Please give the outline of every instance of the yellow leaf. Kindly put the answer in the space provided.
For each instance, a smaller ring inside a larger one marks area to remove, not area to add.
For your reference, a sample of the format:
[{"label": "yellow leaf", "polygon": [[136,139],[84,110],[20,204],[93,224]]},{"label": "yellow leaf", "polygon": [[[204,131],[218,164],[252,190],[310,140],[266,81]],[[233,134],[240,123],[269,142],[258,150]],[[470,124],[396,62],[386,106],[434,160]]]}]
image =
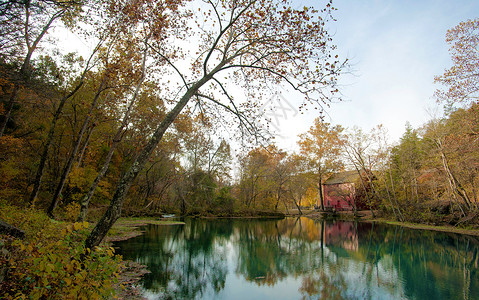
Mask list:
[{"label": "yellow leaf", "polygon": [[84,223],[82,223],[77,222],[73,224],[73,228],[75,231],[81,229],[83,224]]},{"label": "yellow leaf", "polygon": [[67,264],[66,266],[67,272],[72,273],[74,269],[74,268],[73,264]]}]

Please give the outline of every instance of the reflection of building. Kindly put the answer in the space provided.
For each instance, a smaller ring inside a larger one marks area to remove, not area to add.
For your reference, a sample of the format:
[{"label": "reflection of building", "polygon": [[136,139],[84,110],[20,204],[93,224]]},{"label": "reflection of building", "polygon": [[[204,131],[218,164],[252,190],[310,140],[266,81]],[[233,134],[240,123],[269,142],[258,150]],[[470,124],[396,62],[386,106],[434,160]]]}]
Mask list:
[{"label": "reflection of building", "polygon": [[336,210],[352,210],[356,200],[356,193],[355,184],[359,179],[359,174],[355,171],[347,171],[331,175],[323,184],[324,202],[325,207],[333,208]]},{"label": "reflection of building", "polygon": [[325,223],[324,234],[324,244],[327,246],[332,245],[337,247],[341,247],[348,250],[358,250],[358,239],[357,228],[353,222],[340,221],[342,222],[329,223]]}]

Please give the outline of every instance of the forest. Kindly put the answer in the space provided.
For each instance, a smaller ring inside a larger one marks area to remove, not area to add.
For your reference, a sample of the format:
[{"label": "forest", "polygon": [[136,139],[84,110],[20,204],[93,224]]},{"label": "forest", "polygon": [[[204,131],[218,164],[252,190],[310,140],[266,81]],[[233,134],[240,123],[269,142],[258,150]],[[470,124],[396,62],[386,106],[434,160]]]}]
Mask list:
[{"label": "forest", "polygon": [[[449,30],[445,41],[449,43],[453,67],[434,78],[439,87],[435,96],[446,112],[417,128],[406,125],[404,134],[398,142],[390,141],[386,129],[380,125],[368,132],[360,128],[347,128],[325,122],[322,113],[333,100],[339,99],[338,78],[348,67],[348,60],[339,58],[332,38],[325,28],[335,10],[331,2],[325,2],[322,9],[309,8],[293,9],[289,1],[219,1],[37,0],[17,1],[0,2],[0,220],[26,231],[27,241],[5,241],[13,254],[1,255],[1,261],[13,265],[14,257],[31,255],[31,259],[19,261],[13,270],[3,268],[0,273],[15,277],[1,290],[22,290],[26,294],[34,291],[48,295],[48,288],[34,290],[34,276],[25,271],[41,264],[38,272],[47,270],[53,287],[59,271],[66,273],[56,284],[57,290],[83,280],[96,293],[112,292],[94,285],[119,270],[91,272],[78,277],[78,270],[93,269],[115,258],[108,247],[97,248],[119,216],[156,216],[172,213],[187,216],[248,216],[306,210],[322,206],[322,184],[330,175],[346,170],[359,173],[358,197],[353,210],[367,209],[377,215],[401,221],[477,227],[479,187],[479,104],[478,100],[479,19],[466,21]],[[316,108],[320,112],[309,130],[298,136],[298,151],[289,153],[276,146],[263,119],[262,100],[267,99],[272,87],[280,83],[301,94],[302,100],[296,103],[299,109]],[[61,44],[62,32],[70,32],[85,42],[81,54],[73,43]],[[78,260],[61,262],[64,251]],[[48,262],[43,253],[54,253]]]}]

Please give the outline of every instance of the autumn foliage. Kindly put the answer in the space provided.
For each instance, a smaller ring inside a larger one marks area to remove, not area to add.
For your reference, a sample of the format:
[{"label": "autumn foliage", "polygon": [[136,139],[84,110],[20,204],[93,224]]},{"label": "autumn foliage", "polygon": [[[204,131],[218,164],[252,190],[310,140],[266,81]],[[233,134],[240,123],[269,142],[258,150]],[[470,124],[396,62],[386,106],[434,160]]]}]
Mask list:
[{"label": "autumn foliage", "polygon": [[53,299],[88,299],[104,297],[110,297],[114,295],[113,285],[118,282],[119,273],[122,269],[120,256],[115,256],[112,248],[105,247],[87,251],[92,253],[86,259],[82,257],[85,251],[82,241],[88,232],[88,223],[82,223],[64,224],[52,221],[43,213],[34,210],[22,211],[12,206],[4,205],[0,210],[6,221],[24,229],[27,233],[25,240],[16,240],[8,237],[2,240],[2,251],[0,255],[3,279],[0,283],[3,299],[23,299],[27,298],[36,299],[46,298]]}]

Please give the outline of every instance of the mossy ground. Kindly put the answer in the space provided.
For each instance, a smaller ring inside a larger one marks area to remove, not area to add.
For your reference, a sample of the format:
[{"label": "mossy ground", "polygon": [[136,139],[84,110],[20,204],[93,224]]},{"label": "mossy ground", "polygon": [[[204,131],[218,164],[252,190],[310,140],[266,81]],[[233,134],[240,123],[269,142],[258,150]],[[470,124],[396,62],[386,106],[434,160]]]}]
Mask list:
[{"label": "mossy ground", "polygon": [[108,242],[124,240],[140,235],[144,232],[140,228],[149,224],[166,226],[171,225],[180,225],[184,224],[184,222],[169,220],[162,220],[157,218],[153,218],[145,217],[147,218],[135,217],[130,217],[126,218],[120,218],[113,226],[110,230],[106,238],[107,243]]}]

